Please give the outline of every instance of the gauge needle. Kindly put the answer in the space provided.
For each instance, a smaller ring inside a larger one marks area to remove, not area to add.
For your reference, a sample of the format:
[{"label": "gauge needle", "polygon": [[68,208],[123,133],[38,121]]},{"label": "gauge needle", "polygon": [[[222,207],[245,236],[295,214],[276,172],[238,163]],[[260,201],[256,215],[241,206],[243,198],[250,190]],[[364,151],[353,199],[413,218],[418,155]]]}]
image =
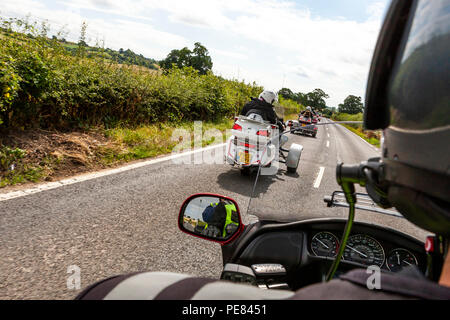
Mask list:
[{"label": "gauge needle", "polygon": [[410,266],[412,265],[412,264],[405,260],[402,261],[404,262]]},{"label": "gauge needle", "polygon": [[328,246],[320,240],[319,239],[315,239],[320,243],[327,249],[329,249],[329,246]]},{"label": "gauge needle", "polygon": [[359,251],[347,245],[347,247],[348,247],[352,250],[356,252],[363,257],[366,258],[368,257],[366,254],[362,253]]}]

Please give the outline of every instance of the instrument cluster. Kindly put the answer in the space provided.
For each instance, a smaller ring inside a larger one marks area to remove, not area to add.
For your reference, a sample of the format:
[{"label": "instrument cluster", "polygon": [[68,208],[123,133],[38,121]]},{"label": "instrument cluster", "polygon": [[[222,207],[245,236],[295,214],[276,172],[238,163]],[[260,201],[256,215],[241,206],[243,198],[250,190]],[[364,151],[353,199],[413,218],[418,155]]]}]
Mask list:
[{"label": "instrument cluster", "polygon": [[[393,246],[387,246],[383,247],[377,239],[365,234],[354,234],[349,237],[342,259],[343,262],[348,261],[367,266],[375,265],[381,268],[384,267],[393,272],[397,272],[405,267],[413,265],[418,266],[418,261],[416,256],[408,250],[404,248],[385,248]],[[324,257],[336,257],[340,245],[339,240],[333,232],[321,231],[314,234],[310,242],[310,250],[315,256]]]}]

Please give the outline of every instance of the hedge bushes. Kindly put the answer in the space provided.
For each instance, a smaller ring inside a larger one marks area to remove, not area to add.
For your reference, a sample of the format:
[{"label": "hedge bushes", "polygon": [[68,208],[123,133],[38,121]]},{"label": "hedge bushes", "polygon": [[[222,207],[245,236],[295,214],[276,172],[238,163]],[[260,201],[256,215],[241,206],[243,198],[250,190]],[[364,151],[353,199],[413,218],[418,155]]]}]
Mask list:
[{"label": "hedge bushes", "polygon": [[0,128],[17,127],[66,128],[102,125],[108,128],[118,125],[136,125],[170,121],[174,122],[193,120],[213,120],[232,115],[252,96],[257,96],[263,88],[256,85],[223,79],[212,74],[200,75],[192,68],[172,69],[166,75],[153,70],[117,64],[103,58],[100,49],[97,57],[87,58],[81,53],[77,56],[72,56],[55,38],[51,40],[46,35],[47,28],[37,28],[19,20],[7,20],[1,20],[0,40],[2,44],[0,48]]},{"label": "hedge bushes", "polygon": [[295,115],[297,116],[300,112],[301,111],[305,109],[305,107],[297,102],[293,100],[285,98],[282,97],[284,96],[279,95],[279,104],[282,108],[283,110],[284,116],[290,116]]},{"label": "hedge bushes", "polygon": [[[362,121],[363,119],[363,114],[361,113],[356,114],[338,113],[334,113],[331,118],[334,120],[339,121]],[[356,129],[357,128],[362,128],[362,124],[348,124],[346,125]]]}]

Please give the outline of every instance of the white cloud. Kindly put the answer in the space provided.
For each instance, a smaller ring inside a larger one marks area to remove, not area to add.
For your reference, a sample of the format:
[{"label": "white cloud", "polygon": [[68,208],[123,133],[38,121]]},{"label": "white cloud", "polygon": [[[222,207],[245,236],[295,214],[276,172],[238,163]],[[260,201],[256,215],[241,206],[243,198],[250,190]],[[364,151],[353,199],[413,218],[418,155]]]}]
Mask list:
[{"label": "white cloud", "polygon": [[[71,41],[77,41],[79,37],[82,22],[86,21],[88,25],[87,33],[88,37],[87,41],[91,44],[98,42],[104,41],[106,46],[115,49],[124,48],[128,48],[152,58],[159,59],[164,58],[171,49],[189,45],[190,41],[178,35],[171,33],[159,30],[150,23],[138,22],[138,16],[137,8],[133,9],[135,6],[126,6],[122,1],[120,7],[115,1],[112,5],[105,6],[105,2],[90,0],[80,0],[75,3],[66,1],[59,3],[65,5],[65,9],[56,10],[45,6],[35,0],[20,0],[19,2],[14,0],[3,0],[1,14],[11,17],[23,17],[30,14],[30,21],[37,20],[42,21],[47,20],[51,26],[54,33],[63,28],[68,32],[66,38]],[[106,19],[99,17],[87,19],[82,10],[92,10],[90,9],[109,14],[113,14],[118,16],[113,19]],[[121,7],[129,9],[121,12]],[[149,20],[146,16],[144,20]]]},{"label": "white cloud", "polygon": [[371,4],[367,7],[367,13],[369,14],[371,19],[377,20],[381,19],[385,11],[386,7],[386,3],[382,1],[378,1]]},{"label": "white cloud", "polygon": [[233,51],[223,50],[212,48],[208,50],[209,51],[213,59],[215,55],[241,60],[246,60],[249,58],[248,55],[247,55],[243,53]]}]

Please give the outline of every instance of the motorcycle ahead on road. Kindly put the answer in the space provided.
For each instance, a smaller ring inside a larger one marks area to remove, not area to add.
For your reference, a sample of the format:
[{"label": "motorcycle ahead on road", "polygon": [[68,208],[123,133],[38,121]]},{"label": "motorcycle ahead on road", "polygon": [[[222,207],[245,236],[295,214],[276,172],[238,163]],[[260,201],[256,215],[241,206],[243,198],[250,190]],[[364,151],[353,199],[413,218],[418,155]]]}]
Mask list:
[{"label": "motorcycle ahead on road", "polygon": [[278,126],[263,120],[262,116],[252,113],[247,116],[240,116],[236,118],[232,130],[232,136],[228,139],[225,159],[227,164],[240,167],[242,175],[249,175],[251,171],[260,167],[269,167],[276,161],[285,163],[288,172],[296,172],[300,159],[303,148],[300,144],[292,144],[288,150],[282,147],[288,142],[287,136],[280,132]]},{"label": "motorcycle ahead on road", "polygon": [[316,116],[310,117],[306,117],[300,114],[298,120],[290,120],[286,121],[286,127],[294,129],[296,129],[296,133],[304,135],[309,135],[315,138],[317,134],[318,130],[318,128],[317,124],[318,120]]}]

